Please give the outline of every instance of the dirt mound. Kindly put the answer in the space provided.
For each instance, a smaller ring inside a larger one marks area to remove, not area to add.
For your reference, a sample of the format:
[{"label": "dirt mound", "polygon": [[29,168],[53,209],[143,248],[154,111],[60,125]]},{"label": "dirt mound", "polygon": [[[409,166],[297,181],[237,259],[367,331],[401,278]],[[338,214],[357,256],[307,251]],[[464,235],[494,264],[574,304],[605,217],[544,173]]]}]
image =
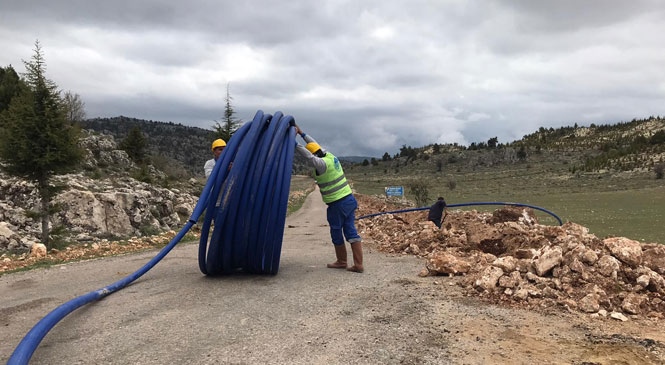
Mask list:
[{"label": "dirt mound", "polygon": [[[490,213],[471,211],[449,210],[441,230],[427,220],[427,211],[380,215],[359,220],[358,229],[369,244],[384,252],[416,255],[428,259],[421,275],[445,275],[459,277],[458,283],[474,295],[478,295],[491,302],[522,307],[576,311],[623,320],[630,316],[635,316],[662,319],[665,315],[665,246],[655,243],[645,244],[623,237],[612,237],[601,239],[590,233],[586,227],[570,222],[557,226],[540,225],[531,208],[507,206]],[[359,207],[358,216],[405,209],[381,197],[358,195]]]}]

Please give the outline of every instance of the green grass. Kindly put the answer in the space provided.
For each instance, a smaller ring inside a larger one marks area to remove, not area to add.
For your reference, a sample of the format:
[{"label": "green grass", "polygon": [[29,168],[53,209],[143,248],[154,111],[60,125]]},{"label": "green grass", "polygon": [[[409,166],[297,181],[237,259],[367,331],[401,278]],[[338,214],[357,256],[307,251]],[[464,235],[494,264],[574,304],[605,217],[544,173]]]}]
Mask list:
[{"label": "green grass", "polygon": [[575,193],[569,194],[556,194],[540,197],[542,204],[551,207],[562,219],[572,221],[589,228],[590,232],[601,238],[608,236],[623,236],[643,242],[652,242],[665,243],[665,230],[662,228],[665,222],[665,187],[658,187],[633,190]]}]

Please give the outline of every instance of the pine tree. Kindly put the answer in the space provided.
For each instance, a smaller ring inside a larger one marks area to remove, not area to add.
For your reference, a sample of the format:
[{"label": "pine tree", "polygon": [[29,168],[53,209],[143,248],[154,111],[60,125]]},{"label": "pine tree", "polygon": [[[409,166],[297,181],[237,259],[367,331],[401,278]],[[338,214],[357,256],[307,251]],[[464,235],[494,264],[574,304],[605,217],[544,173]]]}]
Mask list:
[{"label": "pine tree", "polygon": [[120,147],[122,150],[126,151],[129,157],[136,163],[141,164],[146,161],[147,153],[147,142],[139,126],[134,126],[130,131],[126,138],[121,142]]},{"label": "pine tree", "polygon": [[0,112],[1,112],[7,109],[12,98],[20,93],[21,89],[24,89],[26,85],[21,81],[19,76],[11,65],[4,68],[0,68]]},{"label": "pine tree", "polygon": [[227,91],[225,99],[225,110],[224,117],[221,123],[216,121],[213,128],[216,133],[216,138],[220,138],[227,142],[229,141],[231,137],[240,126],[241,120],[235,118],[235,111],[231,104],[232,97],[230,95],[229,86],[227,83]]},{"label": "pine tree", "polygon": [[7,109],[0,114],[0,158],[5,163],[4,168],[8,173],[33,181],[37,186],[40,199],[40,211],[38,212],[41,222],[42,243],[49,247],[49,217],[52,211],[51,200],[56,189],[50,184],[53,175],[69,172],[76,168],[82,157],[82,151],[78,144],[80,130],[77,125],[72,124],[67,120],[60,95],[54,82],[46,78],[45,72],[46,68],[45,62],[39,42],[37,40],[31,61],[23,61],[27,70],[23,79],[28,88],[12,98]]}]

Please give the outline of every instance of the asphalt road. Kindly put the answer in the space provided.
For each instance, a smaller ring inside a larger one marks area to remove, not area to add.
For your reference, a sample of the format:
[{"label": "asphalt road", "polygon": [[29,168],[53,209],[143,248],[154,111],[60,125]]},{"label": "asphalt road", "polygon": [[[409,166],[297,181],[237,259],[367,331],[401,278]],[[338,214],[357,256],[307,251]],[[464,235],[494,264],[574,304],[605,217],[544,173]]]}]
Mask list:
[{"label": "asphalt road", "polygon": [[[287,219],[278,275],[238,275],[208,278],[199,272],[197,257],[198,243],[181,243],[149,272],[129,286],[101,300],[78,309],[61,321],[49,332],[33,355],[31,364],[259,364],[446,363],[445,344],[430,340],[421,331],[422,320],[437,327],[439,320],[425,317],[436,313],[414,287],[431,284],[431,278],[418,278],[417,273],[424,267],[421,259],[403,256],[392,257],[365,249],[365,273],[359,274],[337,269],[326,269],[325,264],[335,259],[325,218],[325,206],[316,192],[310,195],[301,210]],[[68,264],[0,276],[0,362],[4,363],[27,332],[42,318],[56,307],[76,297],[108,285],[134,272],[155,256],[156,251]]]}]

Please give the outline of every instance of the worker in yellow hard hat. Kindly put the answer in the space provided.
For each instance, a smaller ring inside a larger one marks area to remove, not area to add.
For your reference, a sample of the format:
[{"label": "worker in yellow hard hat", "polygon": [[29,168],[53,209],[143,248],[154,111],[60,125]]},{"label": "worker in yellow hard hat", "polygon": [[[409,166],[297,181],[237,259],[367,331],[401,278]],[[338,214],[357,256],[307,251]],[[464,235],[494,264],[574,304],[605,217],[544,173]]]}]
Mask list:
[{"label": "worker in yellow hard hat", "polygon": [[216,162],[220,156],[222,152],[226,146],[226,142],[222,139],[217,139],[213,141],[211,148],[213,154],[213,158],[205,162],[204,169],[206,178],[208,178],[212,172]]},{"label": "worker in yellow hard hat", "polygon": [[[315,169],[315,178],[323,200],[327,205],[327,218],[330,228],[330,232],[336,255],[336,261],[327,265],[328,268],[343,269],[354,272],[360,273],[364,272],[362,242],[355,226],[355,211],[358,205],[345,176],[340,161],[333,154],[323,149],[311,136],[307,135],[296,124],[296,131],[306,143],[305,147],[296,143],[296,151],[313,165]],[[347,252],[344,239],[350,244],[353,257],[353,266],[347,266]]]}]

